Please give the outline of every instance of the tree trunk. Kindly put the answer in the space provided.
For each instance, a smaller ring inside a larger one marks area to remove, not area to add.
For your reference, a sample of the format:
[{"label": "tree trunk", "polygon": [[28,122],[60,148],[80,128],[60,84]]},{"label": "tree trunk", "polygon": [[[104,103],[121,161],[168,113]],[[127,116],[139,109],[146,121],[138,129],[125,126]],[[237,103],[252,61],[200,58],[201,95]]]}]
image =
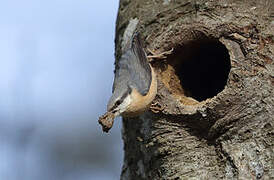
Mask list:
[{"label": "tree trunk", "polygon": [[273,139],[274,95],[273,89],[274,81],[274,65],[273,61],[274,43],[274,27],[273,0],[222,0],[218,1],[200,0],[191,1],[187,0],[120,0],[116,31],[116,60],[120,58],[122,46],[136,28],[141,34],[146,48],[160,53],[174,48],[172,54],[165,59],[155,59],[151,62],[158,76],[158,92],[150,111],[143,114],[137,118],[123,119],[123,136],[125,153],[121,179],[229,179],[274,179]]}]

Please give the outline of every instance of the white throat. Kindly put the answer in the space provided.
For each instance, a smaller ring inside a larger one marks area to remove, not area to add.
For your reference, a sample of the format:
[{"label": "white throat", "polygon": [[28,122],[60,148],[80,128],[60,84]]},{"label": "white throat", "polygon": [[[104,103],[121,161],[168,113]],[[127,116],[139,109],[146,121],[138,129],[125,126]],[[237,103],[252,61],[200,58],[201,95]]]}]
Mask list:
[{"label": "white throat", "polygon": [[116,107],[117,111],[115,112],[115,116],[118,116],[127,111],[128,108],[132,101],[132,99],[130,95],[129,94],[117,108]]}]

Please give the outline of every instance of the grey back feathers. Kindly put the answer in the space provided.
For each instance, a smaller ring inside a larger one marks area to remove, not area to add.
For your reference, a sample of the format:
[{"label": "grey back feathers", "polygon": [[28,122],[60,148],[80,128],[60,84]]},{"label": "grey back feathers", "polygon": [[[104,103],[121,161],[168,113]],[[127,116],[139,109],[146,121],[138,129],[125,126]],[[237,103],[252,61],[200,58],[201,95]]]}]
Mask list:
[{"label": "grey back feathers", "polygon": [[152,79],[152,75],[151,68],[147,59],[146,54],[142,46],[140,38],[138,33],[134,33],[130,41],[127,45],[121,57],[117,63],[115,67],[115,75],[112,92],[113,91],[112,97],[109,102],[108,108],[114,108],[117,101],[121,101],[131,92],[132,88],[136,89],[140,94],[144,96],[148,93],[151,83]]},{"label": "grey back feathers", "polygon": [[151,69],[141,42],[140,37],[138,33],[134,33],[132,38],[131,38],[130,42],[118,62],[115,71],[115,78],[113,86],[113,93],[117,87],[118,86],[125,85],[136,89],[140,94],[145,95],[148,93],[150,86],[152,78]]}]

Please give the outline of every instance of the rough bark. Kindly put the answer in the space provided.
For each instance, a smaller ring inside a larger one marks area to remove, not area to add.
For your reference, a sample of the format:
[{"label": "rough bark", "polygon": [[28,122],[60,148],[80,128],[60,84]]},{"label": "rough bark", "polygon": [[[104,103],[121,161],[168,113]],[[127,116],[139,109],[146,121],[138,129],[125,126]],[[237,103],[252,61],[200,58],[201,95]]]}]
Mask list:
[{"label": "rough bark", "polygon": [[116,60],[121,54],[121,47],[126,36],[125,31],[130,26],[135,26],[138,21],[137,28],[141,33],[147,48],[161,52],[174,48],[173,53],[164,60],[155,60],[152,64],[158,74],[158,93],[153,103],[153,110],[145,113],[137,118],[123,119],[123,136],[125,153],[121,179],[243,179],[274,179],[273,160],[273,145],[274,89],[274,65],[273,61],[274,45],[274,37],[273,0],[222,0],[218,1],[200,0],[191,1],[187,0],[120,0],[119,10],[116,29]]}]

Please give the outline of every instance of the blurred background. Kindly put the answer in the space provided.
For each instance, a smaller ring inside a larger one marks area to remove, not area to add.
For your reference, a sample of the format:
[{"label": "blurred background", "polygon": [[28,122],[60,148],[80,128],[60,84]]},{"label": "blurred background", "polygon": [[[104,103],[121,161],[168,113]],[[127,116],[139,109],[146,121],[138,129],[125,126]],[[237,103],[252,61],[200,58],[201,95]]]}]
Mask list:
[{"label": "blurred background", "polygon": [[114,64],[114,41],[115,23],[119,0],[105,0],[101,1],[87,0],[78,1],[66,0],[46,0],[42,1],[30,0],[10,0],[8,1],[0,1],[0,180],[105,180],[119,179],[123,158],[123,144],[121,138],[121,119],[116,119],[115,123],[109,134],[102,133],[101,128],[97,122],[99,116],[105,112],[108,99],[111,95]]}]

